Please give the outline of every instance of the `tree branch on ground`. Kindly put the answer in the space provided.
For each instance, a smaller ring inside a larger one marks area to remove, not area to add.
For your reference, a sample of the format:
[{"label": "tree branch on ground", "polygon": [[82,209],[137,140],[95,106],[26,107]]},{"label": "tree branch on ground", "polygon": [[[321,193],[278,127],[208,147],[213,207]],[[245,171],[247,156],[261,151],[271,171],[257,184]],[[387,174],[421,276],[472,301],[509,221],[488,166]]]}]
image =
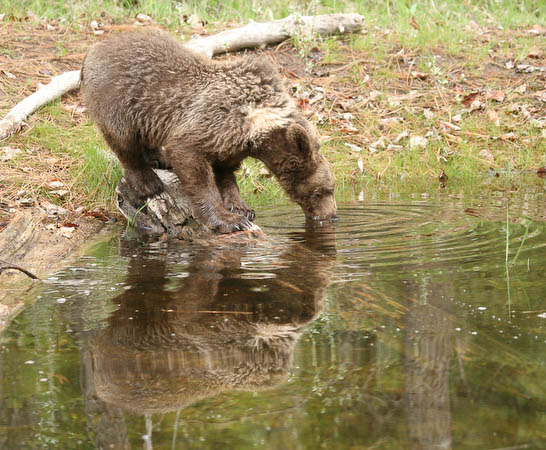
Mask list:
[{"label": "tree branch on ground", "polygon": [[31,272],[19,266],[6,261],[0,259],[0,273],[1,275],[4,270],[12,269],[13,270],[17,270],[23,273],[33,279],[34,279],[38,280],[39,278]]},{"label": "tree branch on ground", "polygon": [[[193,38],[185,44],[188,48],[210,57],[223,53],[236,51],[245,48],[252,48],[279,43],[291,37],[300,35],[305,36],[339,34],[357,32],[362,29],[363,17],[357,14],[331,14],[329,15],[305,16],[291,15],[283,19],[262,23],[252,22],[242,27],[205,37]],[[0,141],[19,131],[27,117],[42,106],[72,90],[78,88],[80,70],[63,73],[52,78],[50,83],[41,87],[34,93],[17,104],[0,122]]]}]

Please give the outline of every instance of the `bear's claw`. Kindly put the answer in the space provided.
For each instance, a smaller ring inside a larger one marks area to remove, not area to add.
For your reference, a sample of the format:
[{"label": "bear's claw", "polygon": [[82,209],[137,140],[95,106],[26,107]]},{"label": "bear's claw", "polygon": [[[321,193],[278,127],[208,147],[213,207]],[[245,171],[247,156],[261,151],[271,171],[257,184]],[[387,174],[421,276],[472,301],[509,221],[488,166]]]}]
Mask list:
[{"label": "bear's claw", "polygon": [[255,221],[254,220],[256,216],[255,211],[249,207],[236,207],[232,205],[229,209],[230,212],[246,217],[246,218],[251,221]]},{"label": "bear's claw", "polygon": [[214,229],[216,231],[223,234],[231,233],[239,231],[243,231],[251,229],[253,226],[252,222],[247,218],[242,216],[233,214],[237,218],[234,220],[218,220],[218,222]]}]

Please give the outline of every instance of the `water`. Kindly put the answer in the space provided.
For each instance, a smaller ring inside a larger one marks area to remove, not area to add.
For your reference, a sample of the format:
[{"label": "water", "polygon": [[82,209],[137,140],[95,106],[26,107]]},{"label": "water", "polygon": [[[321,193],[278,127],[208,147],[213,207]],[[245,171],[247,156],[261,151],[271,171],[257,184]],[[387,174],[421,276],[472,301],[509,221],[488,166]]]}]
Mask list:
[{"label": "water", "polygon": [[519,197],[508,200],[501,195],[478,199],[409,196],[340,204],[340,223],[307,229],[297,207],[263,208],[258,211],[258,222],[270,237],[268,241],[213,245],[145,246],[115,237],[94,247],[90,254],[46,281],[34,291],[32,303],[0,337],[0,448],[186,448],[347,449],[374,448],[449,449],[546,448],[546,231],[544,221],[544,199]]}]

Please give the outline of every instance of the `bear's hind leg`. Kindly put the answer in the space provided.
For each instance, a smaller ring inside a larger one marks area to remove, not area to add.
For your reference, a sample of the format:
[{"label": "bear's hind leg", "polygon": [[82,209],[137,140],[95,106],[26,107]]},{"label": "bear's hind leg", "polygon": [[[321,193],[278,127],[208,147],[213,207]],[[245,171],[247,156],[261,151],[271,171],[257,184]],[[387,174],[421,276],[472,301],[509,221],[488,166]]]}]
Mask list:
[{"label": "bear's hind leg", "polygon": [[150,165],[150,160],[146,157],[147,148],[142,145],[137,139],[125,139],[115,136],[111,133],[103,132],[103,135],[108,144],[117,156],[123,167],[125,172],[125,177],[129,184],[139,195],[143,199],[154,196],[161,193],[164,189],[163,184]]},{"label": "bear's hind leg", "polygon": [[255,217],[255,212],[241,197],[240,193],[233,170],[226,169],[228,170],[215,169],[214,174],[215,172],[216,183],[220,192],[225,209],[227,210],[246,217],[251,221],[254,221]]}]

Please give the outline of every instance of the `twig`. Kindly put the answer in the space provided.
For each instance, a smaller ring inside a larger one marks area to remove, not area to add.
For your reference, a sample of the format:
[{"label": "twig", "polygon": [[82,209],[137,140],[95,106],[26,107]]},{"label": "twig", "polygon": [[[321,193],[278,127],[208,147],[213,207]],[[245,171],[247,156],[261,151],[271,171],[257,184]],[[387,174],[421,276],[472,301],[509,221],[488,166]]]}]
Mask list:
[{"label": "twig", "polygon": [[31,272],[21,267],[16,265],[0,259],[0,275],[4,270],[11,269],[17,270],[22,272],[26,275],[33,279],[39,280],[39,278]]},{"label": "twig", "polygon": [[337,68],[329,70],[328,72],[331,73],[335,73],[346,70],[356,65],[363,63],[370,62],[369,59],[358,59],[360,60],[355,60],[349,63]]}]

